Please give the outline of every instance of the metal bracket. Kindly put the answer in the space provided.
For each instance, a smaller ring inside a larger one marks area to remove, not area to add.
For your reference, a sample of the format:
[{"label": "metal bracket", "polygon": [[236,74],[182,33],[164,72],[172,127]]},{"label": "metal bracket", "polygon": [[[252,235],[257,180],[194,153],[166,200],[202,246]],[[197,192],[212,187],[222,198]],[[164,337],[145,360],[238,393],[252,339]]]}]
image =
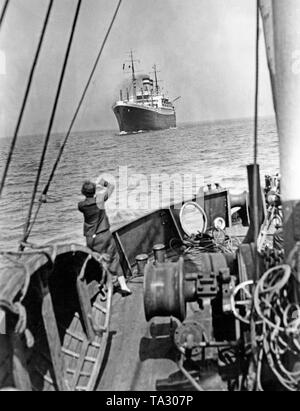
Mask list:
[{"label": "metal bracket", "polygon": [[232,312],[231,305],[231,296],[235,288],[236,283],[236,279],[235,277],[230,275],[230,271],[229,268],[222,268],[224,269],[220,269],[220,280],[222,288],[222,304],[223,312],[226,313],[230,313]]},{"label": "metal bracket", "polygon": [[218,287],[217,276],[214,272],[204,273],[200,272],[198,275],[197,294],[199,299],[206,298],[215,298],[217,295],[218,291]]}]

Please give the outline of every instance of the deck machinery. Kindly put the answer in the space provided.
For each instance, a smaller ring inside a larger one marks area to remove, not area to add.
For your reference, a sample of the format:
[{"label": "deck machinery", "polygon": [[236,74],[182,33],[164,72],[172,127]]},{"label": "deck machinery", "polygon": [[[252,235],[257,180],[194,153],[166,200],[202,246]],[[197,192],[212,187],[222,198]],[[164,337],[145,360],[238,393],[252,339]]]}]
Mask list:
[{"label": "deck machinery", "polygon": [[[260,253],[255,252],[256,247],[253,237],[253,209],[251,205],[253,174],[253,167],[249,166],[248,171],[250,191],[249,195],[231,196],[231,202],[225,202],[222,190],[216,190],[207,195],[205,208],[208,213],[213,209],[221,216],[228,216],[229,212],[228,208],[237,205],[241,206],[239,217],[245,215],[245,209],[248,210],[249,228],[243,240],[233,245],[233,237],[229,233],[241,234],[241,225],[231,226],[231,219],[226,222],[225,230],[215,226],[220,221],[215,214],[213,221],[208,217],[210,229],[206,231],[206,235],[198,235],[198,243],[194,238],[184,239],[185,246],[181,255],[177,259],[164,252],[162,246],[160,253],[154,251],[154,258],[145,266],[144,295],[145,316],[147,321],[162,317],[170,317],[173,326],[169,329],[178,352],[178,364],[191,387],[202,391],[213,377],[212,389],[249,390],[298,389],[298,374],[295,368],[299,355],[299,308],[293,302],[291,279],[292,273],[291,267],[283,263],[284,253],[281,238],[282,209],[281,211],[279,177],[266,177],[265,195],[259,194],[260,241]],[[174,385],[174,380],[169,378],[157,382],[157,388],[167,389]],[[207,204],[214,196],[214,206]],[[225,248],[228,239],[231,247]],[[258,180],[258,192],[262,193]]]}]

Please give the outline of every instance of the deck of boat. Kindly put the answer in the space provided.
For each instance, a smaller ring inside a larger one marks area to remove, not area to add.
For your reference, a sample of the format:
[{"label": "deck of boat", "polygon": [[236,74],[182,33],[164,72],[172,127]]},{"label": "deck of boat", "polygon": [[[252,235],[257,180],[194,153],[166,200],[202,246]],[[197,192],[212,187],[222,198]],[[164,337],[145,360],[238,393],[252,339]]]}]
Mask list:
[{"label": "deck of boat", "polygon": [[[131,296],[123,298],[117,294],[114,298],[109,340],[106,354],[99,377],[98,391],[144,391],[165,390],[190,391],[195,389],[184,377],[177,366],[178,352],[173,341],[172,332],[176,327],[176,323],[168,318],[156,317],[149,323],[145,320],[143,297],[143,278],[136,278],[130,282],[130,287],[133,292]],[[225,384],[217,374],[214,368],[206,370],[201,386],[206,390],[225,390]],[[195,311],[197,304],[188,304],[188,312]]]},{"label": "deck of boat", "polygon": [[[129,285],[133,292],[131,296],[122,298],[119,294],[114,295],[113,299],[111,320],[109,337],[105,356],[99,376],[97,390],[102,391],[152,391],[160,388],[166,390],[194,390],[193,386],[183,376],[178,367],[177,362],[179,355],[178,351],[173,341],[172,331],[176,328],[177,323],[167,318],[156,317],[147,323],[144,312],[143,289],[143,277],[132,279]],[[203,382],[200,378],[201,385],[205,390],[226,389],[225,385],[214,368],[203,371]],[[238,236],[242,239],[248,229],[240,226],[238,228],[234,227],[230,230],[230,235]],[[199,311],[205,325],[206,319],[197,303],[188,304],[187,313]],[[197,255],[190,257],[193,261],[193,270],[197,264]],[[168,258],[172,257],[169,251]],[[185,267],[189,271],[188,266]]]},{"label": "deck of boat", "polygon": [[170,319],[159,319],[148,324],[145,319],[143,303],[143,278],[137,278],[130,283],[130,287],[133,292],[131,296],[127,297],[115,296],[112,314],[110,336],[105,360],[102,368],[98,390],[124,391],[155,390],[157,379],[167,378],[171,373],[178,371],[175,360],[177,352],[169,335],[170,327]]}]

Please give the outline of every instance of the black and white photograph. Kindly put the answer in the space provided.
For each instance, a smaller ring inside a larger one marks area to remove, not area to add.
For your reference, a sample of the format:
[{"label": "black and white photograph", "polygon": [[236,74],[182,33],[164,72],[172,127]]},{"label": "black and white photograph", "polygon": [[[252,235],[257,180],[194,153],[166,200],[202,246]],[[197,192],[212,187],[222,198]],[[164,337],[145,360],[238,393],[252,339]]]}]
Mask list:
[{"label": "black and white photograph", "polygon": [[0,392],[45,391],[100,391],[99,406],[109,408],[177,407],[187,409],[201,404],[199,392],[250,391],[300,391],[300,183],[300,0],[0,0]]}]

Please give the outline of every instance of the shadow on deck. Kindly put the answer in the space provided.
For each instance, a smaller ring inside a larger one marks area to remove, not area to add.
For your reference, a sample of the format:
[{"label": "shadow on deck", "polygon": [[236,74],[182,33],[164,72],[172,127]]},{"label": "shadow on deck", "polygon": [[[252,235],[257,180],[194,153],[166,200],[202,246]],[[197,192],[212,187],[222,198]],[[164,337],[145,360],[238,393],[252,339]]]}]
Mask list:
[{"label": "shadow on deck", "polygon": [[145,319],[143,303],[143,280],[139,279],[129,283],[133,293],[130,297],[123,298],[118,295],[115,296],[111,321],[111,329],[110,336],[102,369],[99,378],[98,390],[126,391],[155,390],[157,380],[166,378],[171,374],[178,371],[176,361],[178,354],[173,342],[170,332],[172,325],[169,319],[165,319],[157,318],[148,324]]}]

